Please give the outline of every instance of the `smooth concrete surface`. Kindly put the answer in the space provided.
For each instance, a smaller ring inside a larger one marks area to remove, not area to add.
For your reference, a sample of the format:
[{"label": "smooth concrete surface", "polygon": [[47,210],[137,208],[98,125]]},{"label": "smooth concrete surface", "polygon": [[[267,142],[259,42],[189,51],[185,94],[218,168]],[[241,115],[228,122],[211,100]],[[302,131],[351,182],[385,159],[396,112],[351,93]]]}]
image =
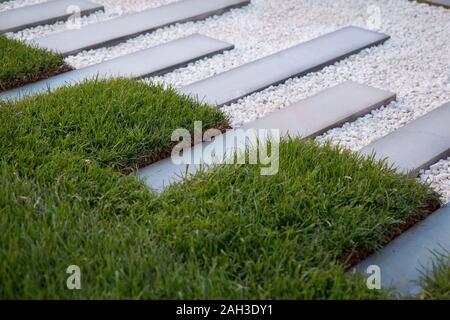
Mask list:
[{"label": "smooth concrete surface", "polygon": [[214,76],[181,88],[180,91],[208,104],[225,105],[236,101],[241,98],[271,86],[280,84],[290,78],[304,75],[310,72],[314,72],[356,53],[366,48],[380,44],[389,39],[387,35],[356,27],[346,27],[293,47]]},{"label": "smooth concrete surface", "polygon": [[376,159],[382,159],[386,158],[387,162],[396,168],[399,172],[408,173],[414,176],[418,175],[421,169],[427,168],[432,164],[441,159],[447,158],[450,154],[450,101],[442,106],[428,113],[422,117],[412,122],[367,146],[360,151],[364,155],[369,155],[375,152]]},{"label": "smooth concrete surface", "polygon": [[216,0],[212,1],[198,0],[182,0],[163,6],[124,16],[114,19],[89,25],[82,28],[57,33],[30,41],[40,47],[52,50],[60,53],[66,56],[75,54],[84,50],[91,49],[113,45],[144,33],[150,32],[163,27],[178,23],[201,20],[211,16],[221,14],[233,8],[241,7],[250,3],[250,0]]},{"label": "smooth concrete surface", "polygon": [[396,94],[387,91],[374,88],[354,82],[349,81],[323,91],[318,94],[294,104],[288,107],[270,114],[262,118],[242,126],[246,129],[279,129],[282,135],[300,136],[305,139],[309,138],[313,138],[335,127],[338,127],[357,118],[393,101],[396,99]]},{"label": "smooth concrete surface", "polygon": [[59,21],[67,20],[74,12],[69,10],[72,8],[78,8],[77,12],[82,16],[87,15],[100,10],[104,10],[103,5],[84,0],[55,0],[4,11],[0,13],[0,33],[15,32],[26,28],[53,23]]},{"label": "smooth concrete surface", "polygon": [[[396,95],[393,93],[352,82],[347,82],[323,91],[318,94],[246,125],[242,128],[231,130],[222,135],[218,136],[211,142],[200,143],[189,149],[187,153],[191,160],[189,165],[174,163],[171,157],[145,167],[138,172],[138,176],[146,182],[147,186],[157,192],[162,192],[167,186],[193,174],[202,168],[206,168],[212,164],[220,164],[225,163],[234,156],[256,145],[258,136],[261,142],[265,143],[264,136],[259,135],[260,129],[279,130],[280,136],[288,134],[292,136],[300,136],[304,138],[311,138],[327,130],[340,125],[394,100]],[[242,136],[243,132],[256,134],[251,134]]]},{"label": "smooth concrete surface", "polygon": [[433,269],[433,264],[437,261],[436,258],[443,255],[448,256],[450,249],[450,204],[447,205],[431,215],[425,220],[417,224],[394,240],[387,245],[383,250],[378,253],[374,254],[356,266],[356,271],[368,275],[366,272],[369,266],[375,265],[380,267],[382,288],[393,288],[398,294],[405,295],[416,295],[421,293],[420,282],[421,275]]},{"label": "smooth concrete surface", "polygon": [[12,90],[0,94],[0,99],[19,99],[24,96],[38,93],[49,90],[53,90],[66,85],[74,84],[87,79],[100,78],[112,78],[117,77],[138,78],[166,73],[174,69],[184,66],[193,61],[229,50],[234,49],[233,45],[219,40],[198,34],[195,34],[190,36],[172,41],[165,44],[133,53],[81,69],[71,71],[31,84]]}]

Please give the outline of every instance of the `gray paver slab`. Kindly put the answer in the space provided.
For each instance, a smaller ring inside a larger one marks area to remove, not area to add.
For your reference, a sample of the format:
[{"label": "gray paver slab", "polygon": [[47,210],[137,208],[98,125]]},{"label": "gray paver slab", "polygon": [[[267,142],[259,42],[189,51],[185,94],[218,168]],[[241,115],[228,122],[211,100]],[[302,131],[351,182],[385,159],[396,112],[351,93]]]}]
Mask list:
[{"label": "gray paver slab", "polygon": [[369,145],[361,150],[362,155],[368,155],[376,152],[376,159],[382,159],[387,158],[388,163],[394,166],[399,172],[408,173],[415,176],[423,169],[428,167],[439,160],[450,156],[450,102],[449,102],[401,128]]},{"label": "gray paver slab", "polygon": [[270,114],[253,122],[247,124],[242,128],[249,129],[279,129],[282,135],[288,134],[305,138],[313,138],[335,127],[340,126],[384,105],[388,104],[396,99],[396,94],[387,91],[374,88],[354,82],[348,81],[292,105],[279,111]]},{"label": "gray paver slab", "polygon": [[181,88],[180,92],[193,96],[204,102],[211,104],[223,105],[232,103],[243,97],[271,86],[279,84],[290,78],[303,75],[320,69],[336,62],[369,47],[385,42],[390,36],[356,27],[346,27],[277,53],[203,80]]},{"label": "gray paver slab", "polygon": [[[373,88],[353,82],[347,82],[323,91],[316,95],[301,101],[291,106],[276,112],[246,125],[240,129],[247,130],[252,129],[256,130],[263,129],[279,129],[281,135],[299,135],[304,138],[310,138],[319,134],[328,129],[339,126],[345,122],[351,120],[395,99],[395,94],[382,90]],[[252,138],[227,145],[227,141],[234,141],[235,134],[239,129],[234,129],[218,137],[212,142],[205,142],[197,145],[190,149],[190,156],[192,161],[190,165],[174,163],[171,158],[165,159],[150,165],[140,170],[138,174],[152,190],[160,192],[166,187],[175,182],[181,181],[186,175],[191,175],[198,171],[201,163],[221,163],[235,153],[244,151],[246,147],[254,145],[256,141]],[[215,156],[219,158],[213,162],[212,152],[207,152],[207,148],[216,151]]]},{"label": "gray paver slab", "polygon": [[40,25],[53,23],[57,21],[67,20],[73,13],[70,9],[73,8],[78,8],[81,16],[87,15],[100,10],[104,9],[103,5],[84,0],[54,0],[33,5],[21,7],[16,9],[8,10],[0,12],[0,33],[20,31],[19,30]]},{"label": "gray paver slab", "polygon": [[202,35],[195,34],[190,36],[172,41],[164,44],[107,61],[85,68],[67,72],[36,83],[31,84],[12,90],[0,94],[0,99],[18,99],[25,95],[35,94],[49,89],[52,90],[62,86],[76,83],[86,79],[91,79],[96,77],[103,78],[123,77],[132,78],[138,78],[165,73],[199,59],[223,52],[235,48],[232,44]]},{"label": "gray paver slab", "polygon": [[216,0],[212,1],[198,0],[183,0],[159,7],[128,15],[114,19],[86,26],[80,29],[66,31],[54,34],[41,38],[32,40],[31,42],[41,47],[46,48],[64,54],[65,56],[74,54],[87,49],[92,49],[112,45],[147,32],[173,24],[204,19],[210,16],[221,14],[228,10],[249,4],[250,0]]},{"label": "gray paver slab", "polygon": [[376,265],[380,267],[382,288],[392,288],[398,293],[404,295],[415,295],[420,294],[421,289],[418,281],[423,273],[431,270],[435,261],[436,255],[447,255],[450,251],[450,204],[432,214],[425,220],[417,224],[407,231],[391,242],[380,252],[374,254],[355,267],[356,271],[366,275],[367,268],[372,265]]}]

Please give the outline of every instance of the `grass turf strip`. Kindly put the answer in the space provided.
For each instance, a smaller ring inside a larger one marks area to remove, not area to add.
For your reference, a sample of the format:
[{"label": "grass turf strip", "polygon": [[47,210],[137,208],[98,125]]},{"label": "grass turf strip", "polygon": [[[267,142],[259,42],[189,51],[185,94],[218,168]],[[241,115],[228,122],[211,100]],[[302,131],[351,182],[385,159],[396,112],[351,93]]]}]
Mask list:
[{"label": "grass turf strip", "polygon": [[62,55],[51,52],[47,50],[27,45],[20,41],[8,38],[4,35],[0,35],[0,91],[2,91],[23,85],[30,82],[33,82],[73,69],[65,63]]},{"label": "grass turf strip", "polygon": [[[170,134],[175,127],[193,128],[193,121],[202,120],[205,127],[225,127],[228,120],[220,111],[179,96],[172,91],[130,80],[119,80],[91,82],[13,103],[0,104],[1,163],[0,176],[0,298],[302,298],[319,299],[386,298],[390,293],[367,290],[364,279],[344,272],[350,260],[379,248],[408,221],[423,217],[439,204],[439,196],[410,177],[397,174],[382,163],[375,163],[334,147],[291,139],[282,141],[280,147],[280,172],[273,176],[261,176],[259,166],[249,165],[227,166],[196,175],[191,181],[173,186],[158,197],[133,177],[122,174],[143,160],[154,159],[171,147]],[[66,290],[66,268],[73,264],[79,265],[82,273],[82,290]]]},{"label": "grass turf strip", "polygon": [[450,300],[450,255],[437,255],[434,265],[432,270],[423,274],[421,281],[423,292],[421,298],[431,300]]}]

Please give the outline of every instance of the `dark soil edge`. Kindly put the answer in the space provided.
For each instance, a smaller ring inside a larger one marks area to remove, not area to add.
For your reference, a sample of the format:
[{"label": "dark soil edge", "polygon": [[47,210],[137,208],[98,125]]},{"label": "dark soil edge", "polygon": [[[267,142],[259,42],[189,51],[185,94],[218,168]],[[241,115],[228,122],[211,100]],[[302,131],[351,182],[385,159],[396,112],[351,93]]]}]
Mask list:
[{"label": "dark soil edge", "polygon": [[[439,200],[435,202],[430,200],[420,211],[414,214],[407,218],[405,222],[397,226],[393,227],[391,231],[386,235],[385,240],[380,244],[384,247],[393,240],[411,228],[418,223],[424,220],[436,211],[442,207],[442,203]],[[349,271],[359,263],[374,253],[379,250],[368,250],[364,248],[360,248],[349,252],[345,252],[340,260],[344,264],[345,271]]]},{"label": "dark soil edge", "polygon": [[50,78],[50,77],[54,76],[70,71],[74,70],[74,68],[64,62],[63,64],[55,68],[48,70],[43,71],[34,77],[30,78],[26,78],[16,79],[12,81],[2,84],[0,82],[0,92],[1,92],[21,87],[25,85],[33,83]]},{"label": "dark soil edge", "polygon": [[[123,168],[119,169],[119,172],[125,175],[132,175],[137,171],[151,164],[167,158],[171,155],[172,149],[178,142],[174,142],[167,150],[161,150],[157,155],[153,156],[143,156],[136,160],[131,161]],[[226,122],[219,124],[215,129],[219,130],[223,135],[227,130],[232,129],[227,120]],[[213,128],[207,128],[203,130],[203,134],[208,130]],[[193,140],[191,147],[195,145]]]},{"label": "dark soil edge", "polygon": [[423,4],[427,4],[433,6],[444,7],[442,8],[450,9],[450,5],[447,5],[442,3],[438,3],[427,0],[415,0],[418,2]]}]

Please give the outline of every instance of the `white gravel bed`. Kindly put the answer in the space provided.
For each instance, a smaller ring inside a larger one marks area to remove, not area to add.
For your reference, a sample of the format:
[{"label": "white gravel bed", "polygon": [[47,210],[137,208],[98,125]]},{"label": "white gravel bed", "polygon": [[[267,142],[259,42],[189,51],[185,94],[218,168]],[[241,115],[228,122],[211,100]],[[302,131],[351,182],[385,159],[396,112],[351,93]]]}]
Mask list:
[{"label": "white gravel bed", "polygon": [[18,8],[24,6],[36,4],[48,1],[46,0],[16,0],[14,1],[9,1],[0,3],[0,12],[3,11]]},{"label": "white gravel bed", "polygon": [[[90,0],[91,2],[103,4],[105,8],[104,12],[100,11],[91,14],[87,16],[71,18],[69,21],[61,21],[53,24],[43,25],[31,28],[25,29],[15,33],[7,33],[8,37],[24,40],[29,40],[45,36],[50,34],[67,30],[71,28],[79,28],[90,24],[115,18],[124,15],[167,4],[177,0],[94,0]],[[22,6],[44,2],[43,0],[15,0],[8,6],[9,2],[4,4],[0,4],[0,11],[15,8]]]},{"label": "white gravel bed", "polygon": [[[252,95],[222,109],[230,115],[233,125],[238,126],[293,103],[346,80],[351,80],[398,93],[398,101],[391,104],[340,128],[331,130],[316,139],[321,142],[329,140],[356,151],[383,136],[450,100],[450,17],[450,10],[402,0],[253,0],[250,6],[194,23],[181,24],[161,29],[149,34],[143,35],[113,47],[81,52],[65,59],[76,69],[156,45],[194,33],[201,33],[236,44],[235,50],[193,63],[166,75],[147,79],[179,87],[227,70],[348,25],[354,25],[387,33],[393,38],[383,45],[365,50],[361,53],[322,70]],[[139,1],[96,1],[106,5],[107,13],[92,15],[83,19],[90,23],[150,7],[168,3],[175,0]],[[450,200],[450,177],[442,174],[442,170],[435,169],[423,173],[420,180],[429,182]],[[38,27],[12,35],[30,40],[41,32]],[[44,27],[42,34],[55,32],[63,23]],[[134,7],[123,3],[136,3]],[[438,166],[445,167],[443,160]]]},{"label": "white gravel bed", "polygon": [[450,182],[450,158],[440,160],[440,161],[433,165],[427,170],[422,170],[419,180],[423,182],[431,185],[431,187],[442,194],[442,199],[445,203],[450,201],[450,190],[449,186]]}]

